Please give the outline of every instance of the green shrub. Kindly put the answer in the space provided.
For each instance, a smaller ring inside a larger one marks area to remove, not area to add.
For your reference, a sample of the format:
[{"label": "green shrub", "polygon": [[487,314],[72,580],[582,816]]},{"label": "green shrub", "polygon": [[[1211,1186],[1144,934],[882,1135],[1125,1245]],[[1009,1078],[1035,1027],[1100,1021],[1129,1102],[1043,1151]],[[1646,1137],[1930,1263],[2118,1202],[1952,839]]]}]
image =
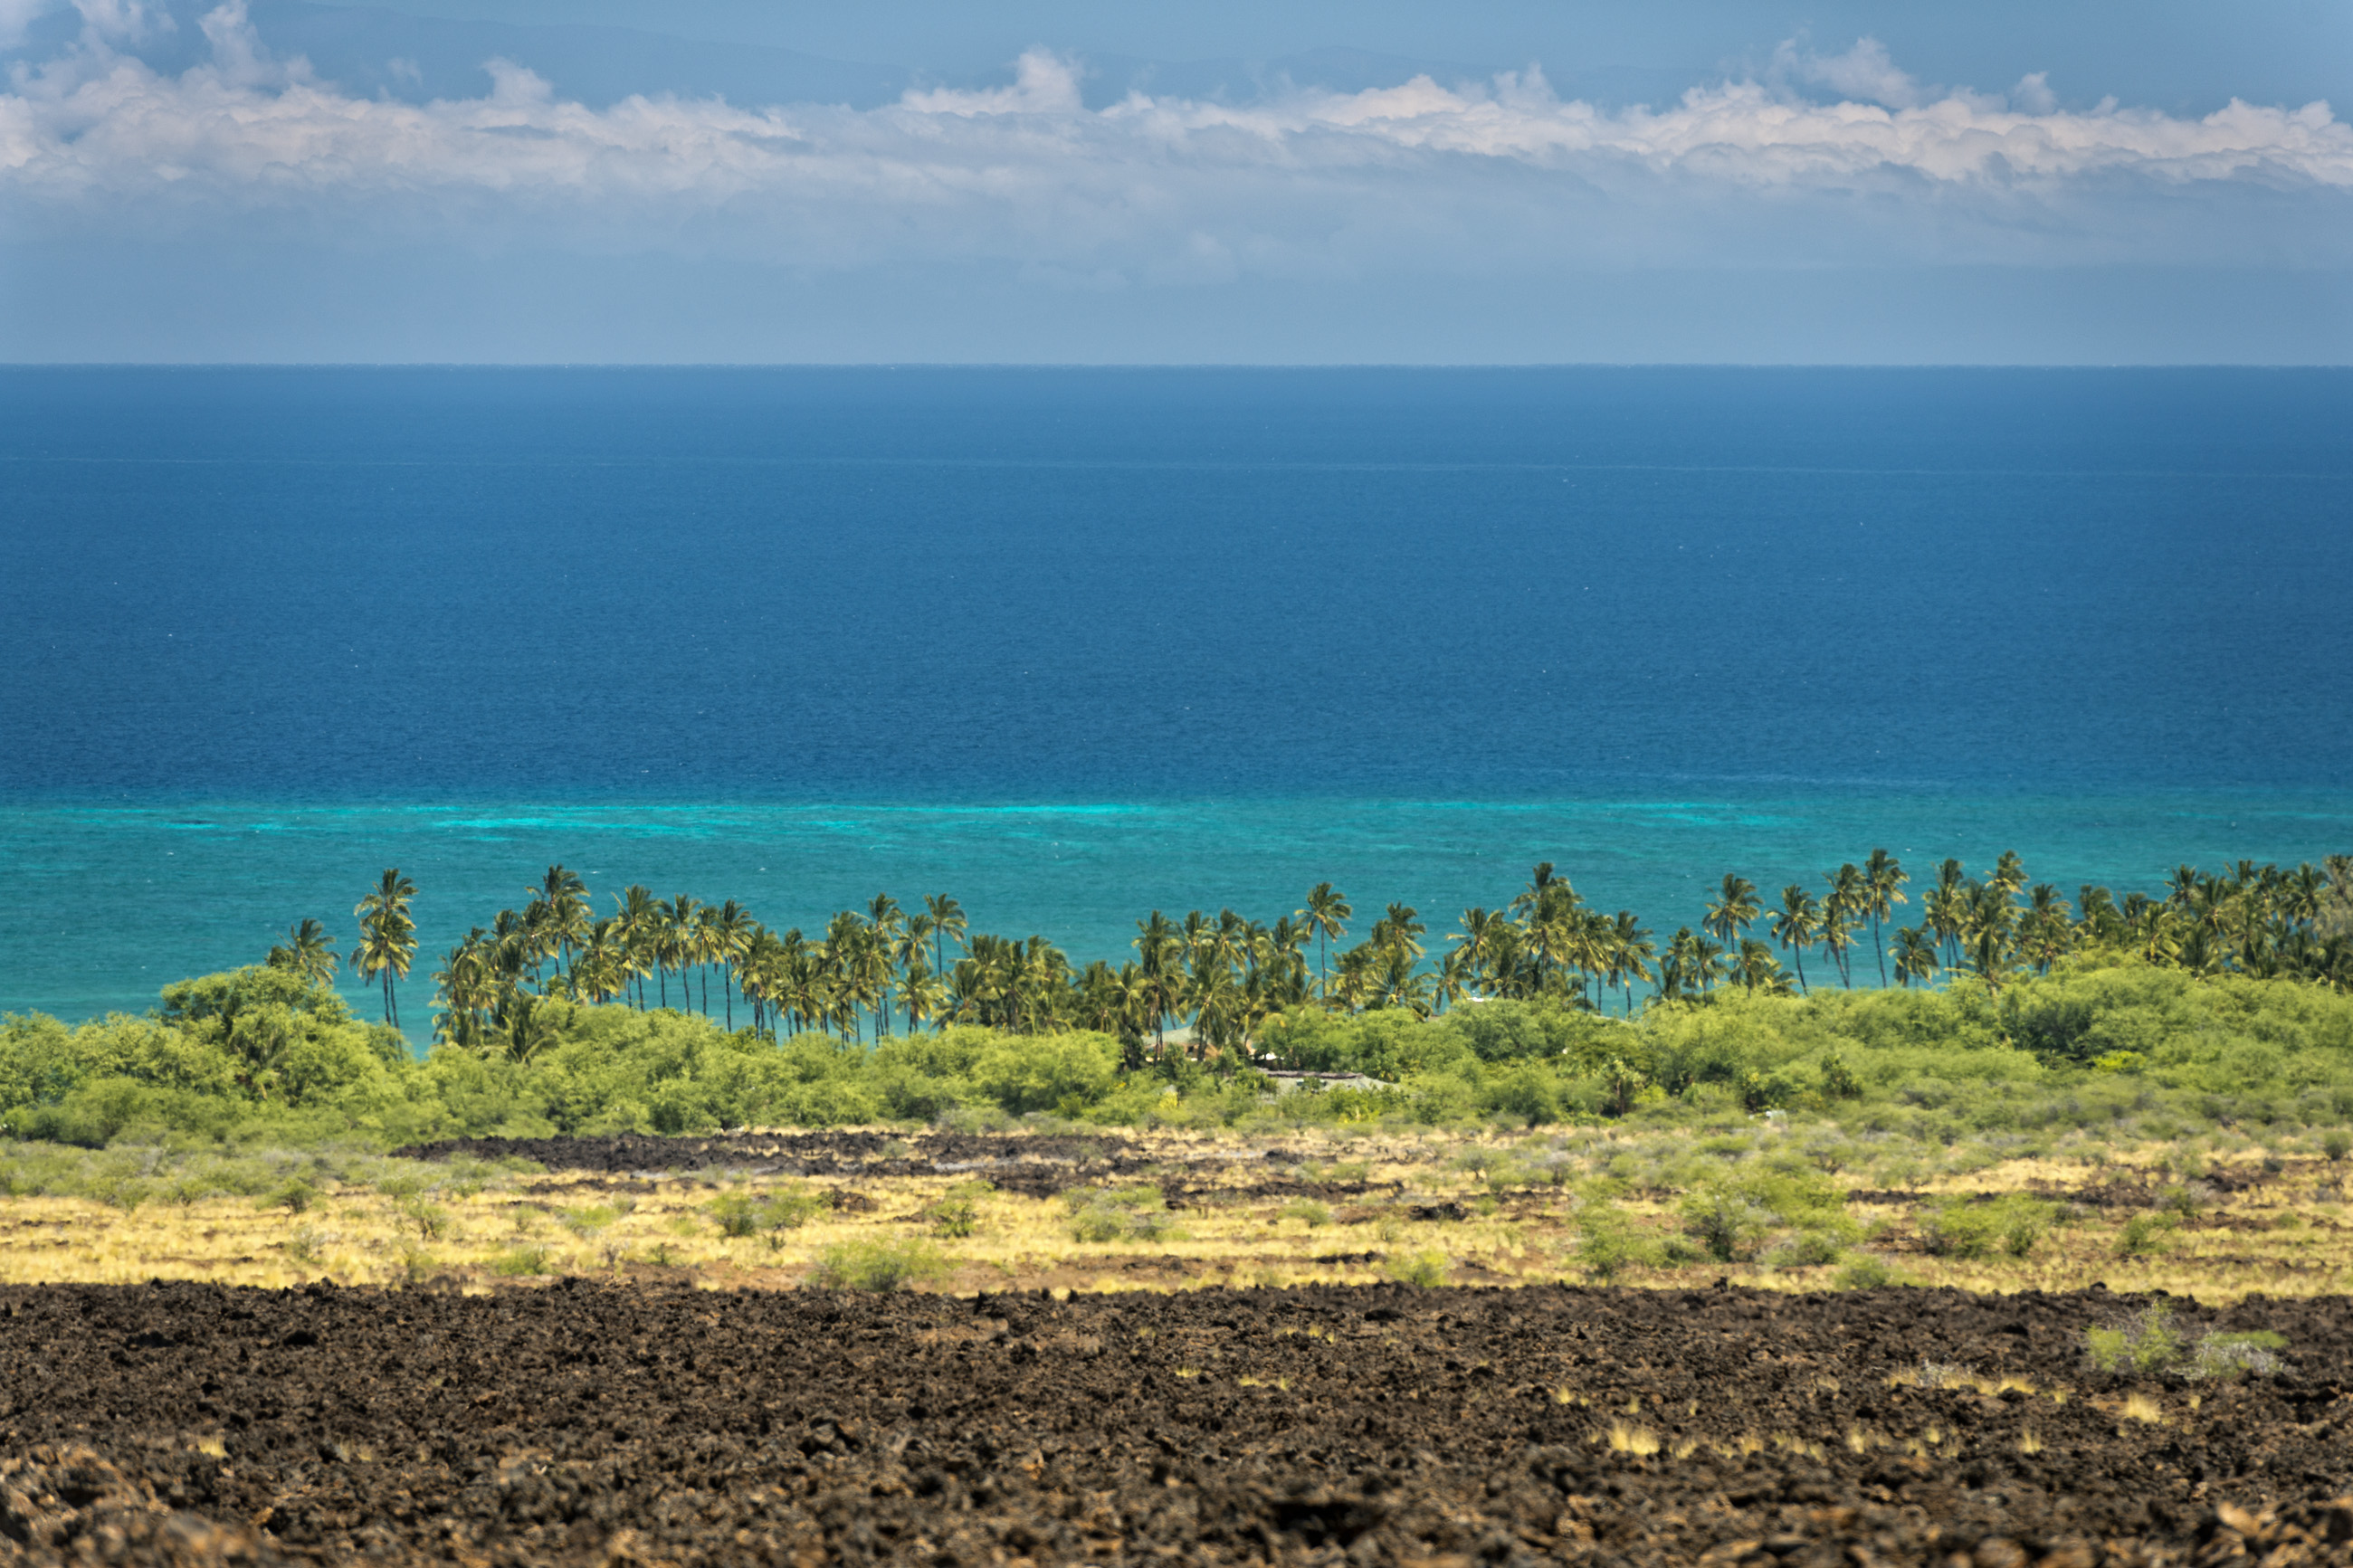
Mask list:
[{"label": "green shrub", "polygon": [[1075,1240],[1093,1245],[1129,1240],[1169,1239],[1176,1235],[1159,1187],[1146,1184],[1116,1189],[1085,1188],[1068,1190],[1060,1195],[1070,1214],[1070,1228]]},{"label": "green shrub", "polygon": [[1884,1288],[1901,1283],[1901,1276],[1883,1258],[1867,1254],[1854,1258],[1841,1267],[1832,1279],[1838,1289],[1862,1289]]},{"label": "green shrub", "polygon": [[1922,1247],[1933,1255],[1960,1258],[1982,1258],[1998,1248],[2014,1258],[2027,1257],[2051,1227],[2055,1206],[2020,1194],[1988,1201],[1952,1198],[1936,1205],[1921,1222]]},{"label": "green shrub", "polygon": [[2343,1163],[2349,1153],[2353,1153],[2353,1138],[2342,1130],[2333,1130],[2326,1133],[2322,1141],[2322,1149],[2327,1159],[2332,1163]]},{"label": "green shrub", "polygon": [[420,1194],[401,1200],[396,1205],[396,1210],[403,1219],[415,1227],[421,1241],[430,1241],[439,1238],[444,1233],[450,1219],[448,1211],[431,1203]]},{"label": "green shrub", "polygon": [[2201,1380],[2231,1380],[2244,1376],[2269,1377],[2276,1375],[2280,1364],[2275,1352],[2287,1347],[2284,1336],[2267,1331],[2235,1332],[2211,1331],[2202,1337],[2189,1363],[2181,1370],[2185,1377]]},{"label": "green shrub", "polygon": [[1387,1278],[1397,1282],[1420,1288],[1436,1288],[1445,1284],[1451,1262],[1443,1252],[1434,1249],[1426,1249],[1409,1254],[1393,1256],[1384,1261],[1383,1271]]},{"label": "green shrub", "polygon": [[2120,1324],[2086,1330],[2085,1353],[2094,1369],[2104,1373],[2157,1375],[2170,1372],[2192,1380],[2221,1380],[2274,1375],[2280,1366],[2276,1353],[2287,1345],[2284,1336],[2266,1331],[2228,1332],[2210,1330],[2193,1346],[2186,1342],[2174,1321],[2170,1303],[2159,1299]]},{"label": "green shrub", "polygon": [[1588,1201],[1578,1211],[1579,1236],[1572,1255],[1591,1279],[1608,1284],[1630,1269],[1655,1265],[1660,1259],[1657,1247],[1637,1232],[1627,1216],[1613,1205],[1603,1201]]},{"label": "green shrub", "polygon": [[724,1237],[747,1237],[780,1230],[798,1228],[828,1205],[824,1194],[802,1187],[779,1188],[764,1195],[739,1192],[724,1193],[705,1206]]},{"label": "green shrub", "polygon": [[893,1291],[944,1278],[953,1265],[932,1243],[912,1240],[845,1243],[824,1249],[807,1283],[818,1289],[871,1291]]},{"label": "green shrub", "polygon": [[1279,1218],[1298,1220],[1310,1228],[1316,1228],[1330,1223],[1332,1215],[1329,1206],[1313,1198],[1298,1198],[1285,1205],[1279,1212]]},{"label": "green shrub", "polygon": [[2211,1191],[2201,1183],[2192,1182],[2163,1188],[2158,1195],[2158,1206],[2160,1210],[2185,1217],[2192,1217],[2201,1210],[2211,1194]]},{"label": "green shrub", "polygon": [[969,1237],[976,1230],[980,1200],[994,1189],[987,1182],[971,1181],[955,1184],[923,1210],[923,1216],[940,1236],[956,1238]]},{"label": "green shrub", "polygon": [[317,1189],[308,1181],[299,1177],[284,1184],[264,1200],[263,1207],[281,1207],[297,1214],[306,1212],[317,1197]]},{"label": "green shrub", "polygon": [[2164,1251],[2168,1244],[2163,1234],[2172,1226],[2165,1217],[2143,1214],[2131,1216],[2121,1230],[2116,1248],[2116,1257],[2126,1258],[2144,1257]]},{"label": "green shrub", "polygon": [[491,1273],[503,1277],[535,1277],[546,1275],[550,1270],[550,1257],[547,1247],[533,1245],[525,1245],[512,1248],[492,1259],[488,1266]]},{"label": "green shrub", "polygon": [[1775,1230],[1787,1227],[1811,1229],[1834,1238],[1843,1238],[1852,1232],[1837,1191],[1820,1173],[1800,1167],[1762,1167],[1741,1171],[1703,1183],[1684,1198],[1679,1209],[1684,1230],[1716,1261],[1732,1262],[1752,1258]]},{"label": "green shrub", "polygon": [[1844,1248],[1837,1238],[1813,1231],[1799,1231],[1767,1249],[1758,1260],[1764,1267],[1777,1270],[1824,1266],[1839,1261]]}]

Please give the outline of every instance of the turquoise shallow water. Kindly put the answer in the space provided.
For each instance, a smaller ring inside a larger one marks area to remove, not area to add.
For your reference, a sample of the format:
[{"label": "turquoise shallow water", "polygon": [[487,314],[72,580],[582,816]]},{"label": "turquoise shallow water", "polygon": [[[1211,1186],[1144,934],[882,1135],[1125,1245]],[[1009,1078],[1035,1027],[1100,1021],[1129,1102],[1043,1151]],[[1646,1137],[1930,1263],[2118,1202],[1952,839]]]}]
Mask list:
[{"label": "turquoise shallow water", "polygon": [[[1367,921],[1390,900],[1415,903],[1435,933],[1450,928],[1466,905],[1505,902],[1537,859],[1554,859],[1592,901],[1634,909],[1662,934],[1693,921],[1722,871],[1734,868],[1770,889],[1887,846],[1920,878],[1949,853],[1983,870],[2002,849],[2018,848],[2036,879],[2153,888],[2179,859],[2213,866],[2240,855],[2294,862],[2353,844],[2353,794],[2193,791],[2156,795],[2067,796],[1872,792],[1757,799],[1479,802],[1311,799],[1060,805],[533,805],[516,802],[320,807],[209,803],[134,807],[0,806],[0,872],[13,894],[0,909],[0,949],[11,961],[5,1005],[75,1017],[148,1007],[164,981],[257,958],[291,919],[315,914],[348,943],[351,907],[384,864],[397,864],[416,879],[423,954],[437,952],[510,903],[554,859],[583,872],[604,910],[628,881],[713,901],[733,896],[771,924],[809,927],[885,889],[906,904],[937,890],[956,894],[979,930],[1049,936],[1080,958],[1123,959],[1142,914],[1229,905],[1260,919],[1291,911],[1315,880],[1335,880]],[[430,961],[421,955],[406,1016],[419,1033]]]}]

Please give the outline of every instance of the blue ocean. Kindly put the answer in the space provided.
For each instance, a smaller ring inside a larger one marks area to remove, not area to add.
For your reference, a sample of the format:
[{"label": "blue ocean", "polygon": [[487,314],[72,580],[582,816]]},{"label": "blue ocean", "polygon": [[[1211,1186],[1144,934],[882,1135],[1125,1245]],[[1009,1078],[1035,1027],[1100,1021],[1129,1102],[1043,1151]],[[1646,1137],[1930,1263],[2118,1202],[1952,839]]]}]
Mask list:
[{"label": "blue ocean", "polygon": [[352,906],[386,865],[414,878],[424,952],[406,994],[417,1035],[434,956],[561,860],[586,875],[602,908],[626,883],[744,903],[771,926],[810,925],[876,894],[955,893],[979,930],[1049,936],[1080,958],[1123,958],[1139,916],[1229,905],[1270,919],[1329,879],[1366,914],[1402,900],[1441,934],[1465,906],[1503,903],[1548,858],[1592,901],[1671,932],[1727,869],[1774,889],[1886,846],[1913,867],[2020,850],[2035,879],[2150,888],[2179,862],[2316,858],[2353,844],[2353,372],[2257,370],[7,369],[0,388],[0,1008],[79,1016],[149,1007],[165,981],[258,958],[294,919],[317,915],[349,946]]}]

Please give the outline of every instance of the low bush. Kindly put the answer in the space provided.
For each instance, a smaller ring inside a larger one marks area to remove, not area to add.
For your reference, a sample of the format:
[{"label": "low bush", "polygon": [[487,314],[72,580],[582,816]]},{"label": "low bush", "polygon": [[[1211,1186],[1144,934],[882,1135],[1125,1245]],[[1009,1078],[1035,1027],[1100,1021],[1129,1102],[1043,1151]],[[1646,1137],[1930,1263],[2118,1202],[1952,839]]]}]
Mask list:
[{"label": "low bush", "polygon": [[1104,1244],[1128,1240],[1170,1239],[1176,1234],[1160,1188],[1147,1184],[1118,1189],[1087,1188],[1067,1190],[1061,1196],[1070,1215],[1070,1228],[1074,1239],[1083,1243]]},{"label": "low bush", "polygon": [[890,1292],[944,1279],[953,1266],[935,1246],[922,1240],[849,1242],[824,1249],[807,1282],[818,1289]]},{"label": "low bush", "polygon": [[1685,1196],[1679,1209],[1684,1231],[1719,1262],[1741,1261],[1755,1257],[1774,1231],[1788,1228],[1810,1230],[1838,1242],[1851,1237],[1853,1227],[1844,1215],[1841,1195],[1822,1173],[1803,1165],[1762,1165],[1704,1180]]},{"label": "low bush", "polygon": [[2206,1332],[2193,1344],[2186,1340],[2175,1321],[2170,1304],[2158,1299],[2122,1323],[2085,1331],[2085,1356],[2094,1370],[2111,1375],[2158,1375],[2169,1373],[2190,1380],[2223,1380],[2275,1374],[2280,1365],[2276,1352],[2287,1347],[2284,1337],[2268,1331]]},{"label": "low bush", "polygon": [[1451,1261],[1443,1252],[1434,1249],[1425,1249],[1408,1254],[1395,1255],[1384,1260],[1383,1272],[1388,1279],[1399,1283],[1420,1288],[1436,1288],[1445,1285],[1451,1267]]},{"label": "low bush", "polygon": [[1946,1200],[1930,1209],[1921,1224],[1921,1246],[1933,1256],[1975,1259],[1998,1249],[2016,1258],[2028,1256],[2049,1230],[2056,1212],[2054,1205],[2019,1194],[1987,1201],[1957,1198]]},{"label": "low bush", "polygon": [[705,1207],[723,1235],[733,1237],[748,1237],[784,1229],[797,1229],[828,1205],[825,1194],[800,1187],[777,1188],[765,1194],[736,1192],[723,1194]]},{"label": "low bush", "polygon": [[2141,1258],[2164,1251],[2169,1244],[2165,1237],[2175,1223],[2168,1216],[2143,1214],[2131,1216],[2121,1229],[2116,1247],[2116,1256],[2125,1258]]},{"label": "low bush", "polygon": [[1760,1265],[1770,1269],[1780,1270],[1825,1266],[1837,1262],[1843,1255],[1844,1247],[1837,1238],[1816,1231],[1798,1231],[1767,1250],[1759,1258]]},{"label": "low bush", "polygon": [[531,1244],[512,1248],[492,1259],[488,1266],[491,1273],[503,1277],[536,1277],[550,1273],[550,1255],[547,1248]]},{"label": "low bush", "polygon": [[1657,1246],[1638,1232],[1624,1214],[1605,1201],[1589,1201],[1578,1210],[1579,1234],[1572,1256],[1592,1279],[1608,1284],[1630,1269],[1656,1265],[1661,1260]]},{"label": "low bush", "polygon": [[940,1236],[955,1238],[969,1237],[977,1228],[980,1201],[994,1189],[987,1182],[971,1181],[956,1184],[922,1210],[922,1215]]},{"label": "low bush", "polygon": [[1865,1254],[1852,1258],[1841,1267],[1833,1278],[1833,1285],[1840,1289],[1862,1289],[1884,1288],[1903,1283],[1902,1277],[1885,1258],[1874,1255]]}]

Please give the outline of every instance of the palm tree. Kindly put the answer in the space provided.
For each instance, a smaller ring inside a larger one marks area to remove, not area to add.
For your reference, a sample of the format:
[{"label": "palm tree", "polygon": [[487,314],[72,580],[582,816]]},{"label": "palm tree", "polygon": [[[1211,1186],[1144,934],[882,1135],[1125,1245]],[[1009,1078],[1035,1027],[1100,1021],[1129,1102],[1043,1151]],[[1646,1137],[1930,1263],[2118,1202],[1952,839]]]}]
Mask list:
[{"label": "palm tree", "polygon": [[955,939],[962,947],[969,926],[960,902],[944,893],[929,896],[925,900],[925,908],[934,944],[934,973],[946,973],[944,956],[944,941]]},{"label": "palm tree", "polygon": [[1377,922],[1373,939],[1376,946],[1385,946],[1405,953],[1409,959],[1418,960],[1425,951],[1419,939],[1426,931],[1426,926],[1418,918],[1418,911],[1410,905],[1394,902],[1388,905],[1382,920]]},{"label": "palm tree", "polygon": [[1866,908],[1871,919],[1875,951],[1881,973],[1883,989],[1887,984],[1886,966],[1881,934],[1882,922],[1891,917],[1893,906],[1908,902],[1901,889],[1909,880],[1898,859],[1881,847],[1874,847],[1865,863],[1862,873],[1866,890]]},{"label": "palm tree", "polygon": [[1836,872],[1825,875],[1831,889],[1822,901],[1817,938],[1838,968],[1843,984],[1850,989],[1852,984],[1848,953],[1853,927],[1869,904],[1869,889],[1861,870],[1851,862],[1842,864]]},{"label": "palm tree", "polygon": [[556,943],[567,967],[572,951],[585,941],[593,918],[593,909],[581,877],[557,863],[549,867],[540,886],[533,890],[545,905],[545,932]]},{"label": "palm tree", "polygon": [[1136,922],[1140,934],[1132,944],[1139,953],[1140,974],[1152,997],[1155,1058],[1165,1055],[1165,1019],[1176,1008],[1184,942],[1176,926],[1155,909],[1147,920]]},{"label": "palm tree", "polygon": [[1930,983],[1940,968],[1936,941],[1919,928],[1903,927],[1894,931],[1896,956],[1894,974],[1897,981],[1907,988],[1915,981],[1925,985]]},{"label": "palm tree", "polygon": [[1305,909],[1298,912],[1308,930],[1319,939],[1319,991],[1329,994],[1329,942],[1333,938],[1345,935],[1346,922],[1353,915],[1352,906],[1331,882],[1317,883],[1309,893]]},{"label": "palm tree", "polygon": [[301,975],[312,985],[331,984],[340,959],[320,921],[306,917],[290,926],[288,943],[270,948],[265,961],[269,967],[286,969]]},{"label": "palm tree", "polygon": [[1788,979],[1781,971],[1769,944],[1760,940],[1743,937],[1735,964],[1736,974],[1752,994],[1761,988],[1768,994],[1784,994],[1789,988]]},{"label": "palm tree", "polygon": [[2027,876],[2021,857],[2013,850],[2004,852],[1999,858],[1996,869],[1989,880],[1990,885],[2000,889],[2005,898],[2015,898],[2027,882]]},{"label": "palm tree", "polygon": [[[1651,975],[1647,961],[1657,953],[1650,931],[1641,927],[1631,910],[1620,910],[1616,917],[1611,933],[1612,945],[1609,966],[1613,980],[1624,989],[1627,1016],[1631,1016],[1633,1010],[1632,985],[1635,980],[1650,981]],[[1712,953],[1702,972],[1712,978]]]},{"label": "palm tree", "polygon": [[736,900],[727,900],[714,910],[706,908],[701,924],[706,935],[706,951],[712,961],[722,964],[726,1027],[733,1033],[732,1006],[736,973],[747,952],[753,931],[757,929],[747,912]]},{"label": "palm tree", "polygon": [[681,973],[682,993],[687,985],[687,970],[695,959],[696,900],[681,893],[670,903],[659,906],[655,948],[660,965],[665,966],[660,993],[661,1005],[667,1009],[666,966],[675,965]]},{"label": "palm tree", "polygon": [[349,960],[362,983],[381,976],[385,1021],[399,1028],[395,981],[407,976],[417,945],[408,907],[417,891],[414,884],[396,868],[385,868],[377,886],[353,908],[361,921],[361,941]]},{"label": "palm tree", "polygon": [[614,932],[620,945],[616,954],[626,973],[637,979],[638,1009],[646,1009],[641,979],[652,966],[652,955],[659,934],[664,907],[644,885],[632,884],[617,897],[617,913]]},{"label": "palm tree", "polygon": [[1821,911],[1810,894],[1801,886],[1793,883],[1783,889],[1781,909],[1769,917],[1775,939],[1782,948],[1794,952],[1800,991],[1808,990],[1803,967],[1803,952],[1814,941],[1819,930]]},{"label": "palm tree", "polygon": [[1728,949],[1735,948],[1747,928],[1762,912],[1754,884],[1732,872],[1724,876],[1719,896],[1706,906],[1703,927]]}]

